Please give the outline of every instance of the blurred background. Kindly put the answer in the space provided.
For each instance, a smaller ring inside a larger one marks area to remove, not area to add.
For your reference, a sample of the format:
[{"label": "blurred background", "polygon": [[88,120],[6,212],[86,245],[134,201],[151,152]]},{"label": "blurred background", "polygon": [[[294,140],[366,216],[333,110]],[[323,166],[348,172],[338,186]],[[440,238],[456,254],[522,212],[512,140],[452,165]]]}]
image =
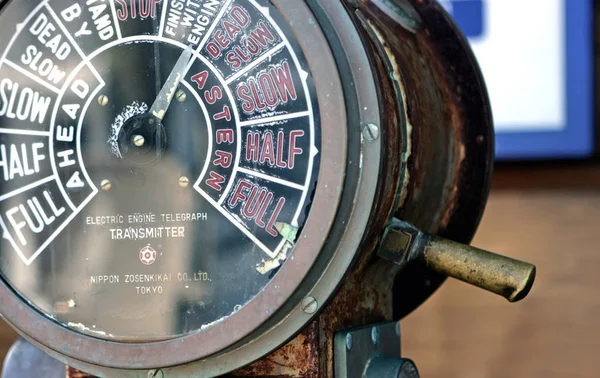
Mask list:
[{"label": "blurred background", "polygon": [[490,200],[473,245],[537,264],[537,280],[529,296],[521,302],[514,304],[454,280],[449,280],[434,296],[402,322],[404,355],[415,360],[423,378],[560,377],[598,377],[597,355],[600,349],[600,245],[594,238],[600,234],[600,164],[597,135],[595,35],[600,37],[594,21],[600,2],[592,0],[444,0],[444,4],[471,42],[485,76],[493,107],[497,136],[497,166]]},{"label": "blurred background", "polygon": [[[403,354],[416,362],[424,378],[587,377],[598,377],[597,355],[600,349],[600,246],[594,238],[600,235],[600,162],[598,151],[595,72],[595,16],[598,0],[442,0],[469,39],[484,71],[492,102],[497,132],[497,167],[489,204],[473,245],[537,264],[537,280],[529,297],[517,304],[510,304],[503,299],[451,279],[426,303],[402,321],[403,339]],[[0,321],[0,359],[4,356],[16,336],[4,323]]]}]

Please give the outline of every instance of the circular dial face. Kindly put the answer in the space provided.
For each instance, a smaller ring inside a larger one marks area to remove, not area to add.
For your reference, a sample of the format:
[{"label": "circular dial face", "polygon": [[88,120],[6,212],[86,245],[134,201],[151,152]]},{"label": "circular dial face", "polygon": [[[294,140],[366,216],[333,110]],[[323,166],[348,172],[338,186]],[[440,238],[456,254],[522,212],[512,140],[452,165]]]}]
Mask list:
[{"label": "circular dial face", "polygon": [[286,260],[293,257],[293,245],[306,220],[318,174],[319,128],[318,111],[310,71],[293,35],[276,9],[267,0],[117,0],[113,1],[13,0],[1,8],[0,19],[0,218],[3,234],[0,251],[0,272],[8,284],[38,311],[75,331],[103,339],[134,341],[169,339],[213,326],[243,308],[264,289]]}]

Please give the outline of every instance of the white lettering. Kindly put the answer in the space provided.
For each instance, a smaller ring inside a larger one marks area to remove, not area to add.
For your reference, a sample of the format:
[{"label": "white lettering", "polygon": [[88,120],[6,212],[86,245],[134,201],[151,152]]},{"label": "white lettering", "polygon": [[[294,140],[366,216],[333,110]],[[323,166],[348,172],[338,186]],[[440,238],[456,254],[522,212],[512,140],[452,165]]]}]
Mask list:
[{"label": "white lettering", "polygon": [[163,287],[161,286],[146,286],[142,287],[136,287],[137,293],[138,294],[144,295],[151,294],[162,294],[163,292]]},{"label": "white lettering", "polygon": [[79,37],[83,35],[91,35],[92,33],[92,31],[87,29],[88,22],[84,22],[79,30],[76,32],[74,34],[75,37]]},{"label": "white lettering", "polygon": [[[45,206],[43,206],[36,196],[26,201],[27,207],[23,204],[17,206],[12,208],[6,212],[6,216],[16,235],[22,246],[26,246],[27,242],[23,230],[27,225],[33,233],[40,234],[44,228],[51,225],[61,215],[66,211],[64,207],[58,208],[48,191],[44,191]],[[18,213],[22,216],[22,219],[17,219]]]},{"label": "white lettering", "polygon": [[89,92],[89,87],[87,83],[80,79],[78,79],[72,84],[71,89],[74,93],[82,99],[86,97]]},{"label": "white lettering", "polygon": [[65,142],[72,142],[74,139],[74,132],[75,130],[73,126],[70,126],[68,129],[63,127],[63,126],[58,125],[60,126],[57,126],[56,138],[58,141]]},{"label": "white lettering", "polygon": [[26,222],[25,221],[17,222],[14,217],[19,210],[20,210],[19,207],[15,207],[6,212],[6,216],[9,221],[10,224],[14,229],[16,233],[19,240],[23,246],[27,246],[27,242],[21,230],[26,226]]},{"label": "white lettering", "polygon": [[81,16],[82,9],[81,8],[79,4],[74,4],[61,12],[61,15],[66,22],[70,22]]},{"label": "white lettering", "polygon": [[60,152],[57,155],[63,160],[59,165],[60,168],[68,167],[76,164],[75,160],[70,159],[70,156],[74,154],[74,150],[70,149],[72,150],[68,150]]},{"label": "white lettering", "polygon": [[[2,169],[4,181],[8,181],[13,179],[16,177],[22,177],[32,175],[40,172],[40,162],[46,159],[45,155],[41,154],[39,150],[44,148],[44,143],[35,143],[31,145],[21,144],[20,152],[16,144],[10,145],[8,155],[7,152],[7,146],[3,144],[0,147],[0,169]],[[30,165],[30,160],[29,156],[31,156],[32,165]],[[31,148],[31,153],[29,153],[28,148]]]},{"label": "white lettering", "polygon": [[81,180],[80,176],[79,171],[76,171],[67,183],[66,187],[70,189],[77,188],[81,188],[85,186],[84,182]]},{"label": "white lettering", "polygon": [[61,70],[48,58],[43,59],[43,52],[39,51],[36,46],[31,45],[26,48],[25,52],[21,57],[21,62],[29,67],[33,71],[38,73],[41,78],[46,78],[50,82],[57,84],[65,78],[66,72]]},{"label": "white lettering", "polygon": [[67,41],[62,41],[63,36],[59,34],[52,36],[57,29],[48,19],[45,14],[41,13],[32,25],[29,30],[37,39],[55,55],[58,60],[65,60],[71,52],[71,47]]},{"label": "white lettering", "polygon": [[138,228],[118,228],[110,229],[111,237],[112,240],[132,240],[151,239],[172,238],[185,238],[185,227],[140,227]]},{"label": "white lettering", "polygon": [[6,78],[0,82],[0,116],[5,116],[12,119],[27,120],[31,122],[36,122],[43,124],[51,102],[50,97],[41,96],[39,92],[35,92],[31,89],[26,87],[20,90],[19,84],[13,83],[10,79]]},{"label": "white lettering", "polygon": [[100,276],[91,276],[89,281],[93,284],[110,283],[110,284],[119,283],[120,281],[120,276],[118,275],[104,275]]},{"label": "white lettering", "polygon": [[80,105],[78,104],[65,104],[67,105],[63,105],[63,111],[64,111],[74,120],[78,119],[77,118],[77,114],[80,108]]}]

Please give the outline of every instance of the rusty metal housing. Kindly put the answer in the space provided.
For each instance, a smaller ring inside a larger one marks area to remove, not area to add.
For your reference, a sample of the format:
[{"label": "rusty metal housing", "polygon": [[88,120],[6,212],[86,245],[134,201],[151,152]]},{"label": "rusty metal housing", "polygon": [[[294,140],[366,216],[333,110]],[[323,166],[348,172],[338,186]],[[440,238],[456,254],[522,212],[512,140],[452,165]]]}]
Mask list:
[{"label": "rusty metal housing", "polygon": [[[428,0],[403,0],[395,1],[369,0],[347,1],[345,14],[340,14],[337,5],[324,2],[307,0],[318,19],[331,21],[338,29],[329,30],[330,43],[335,46],[337,42],[358,43],[342,32],[346,13],[359,31],[360,38],[375,71],[382,123],[381,128],[383,154],[375,203],[370,216],[369,231],[361,245],[357,261],[333,300],[313,324],[320,330],[310,349],[294,341],[287,346],[296,346],[293,355],[311,363],[302,365],[288,364],[284,371],[273,361],[280,360],[290,350],[280,350],[236,374],[242,376],[333,377],[333,339],[336,332],[388,320],[398,320],[416,308],[443,283],[445,276],[427,269],[420,261],[414,261],[401,271],[391,263],[373,256],[382,231],[394,216],[413,224],[422,230],[463,243],[470,243],[482,216],[489,191],[493,168],[494,138],[490,106],[482,75],[467,42],[449,16],[436,1]],[[317,346],[321,352],[319,357],[311,354]],[[299,337],[305,339],[314,333],[303,333]],[[364,165],[363,171],[371,168]]]},{"label": "rusty metal housing", "polygon": [[[489,102],[480,71],[467,43],[443,9],[434,0],[305,0],[272,0],[296,35],[314,73],[325,145],[329,148],[321,157],[322,173],[310,218],[301,234],[292,259],[288,260],[265,292],[254,304],[221,324],[185,338],[137,345],[105,342],[78,335],[45,318],[17,297],[5,283],[0,284],[0,299],[6,319],[37,346],[58,359],[78,369],[106,377],[147,377],[150,369],[159,369],[165,377],[210,377],[226,374],[256,360],[260,360],[230,374],[236,376],[334,378],[334,336],[337,332],[384,321],[397,320],[419,306],[445,279],[416,261],[400,272],[400,267],[375,255],[384,228],[395,216],[425,231],[464,243],[469,243],[481,218],[489,190],[493,159],[493,131]],[[317,304],[317,311],[306,311],[301,301],[310,296]],[[366,125],[377,125],[380,135],[363,135]]]}]

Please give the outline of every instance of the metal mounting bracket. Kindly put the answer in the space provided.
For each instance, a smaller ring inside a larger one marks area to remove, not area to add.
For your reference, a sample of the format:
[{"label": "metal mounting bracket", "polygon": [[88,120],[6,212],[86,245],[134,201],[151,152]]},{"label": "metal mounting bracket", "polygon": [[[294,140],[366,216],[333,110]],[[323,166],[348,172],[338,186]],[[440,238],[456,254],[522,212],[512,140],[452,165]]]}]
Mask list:
[{"label": "metal mounting bracket", "polygon": [[401,334],[399,322],[388,322],[348,331],[339,332],[335,337],[334,344],[334,364],[336,378],[419,378],[419,373],[414,363],[408,359],[401,358]]}]

